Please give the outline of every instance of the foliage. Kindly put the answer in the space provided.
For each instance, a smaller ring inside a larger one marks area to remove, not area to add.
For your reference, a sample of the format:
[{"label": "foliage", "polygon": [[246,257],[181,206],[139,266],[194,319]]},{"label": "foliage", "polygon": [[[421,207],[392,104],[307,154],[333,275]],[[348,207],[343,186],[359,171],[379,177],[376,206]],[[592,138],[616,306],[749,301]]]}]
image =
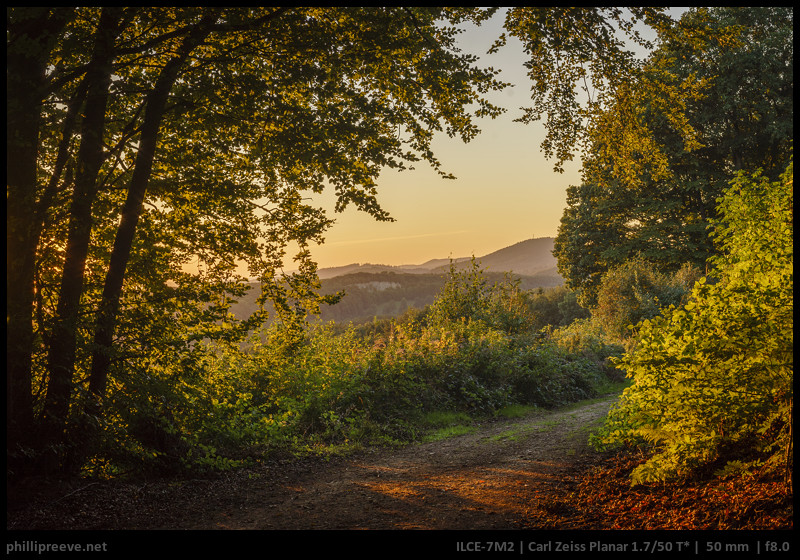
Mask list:
[{"label": "foliage", "polygon": [[635,258],[609,271],[604,275],[598,292],[597,305],[592,311],[592,319],[604,325],[606,334],[621,341],[629,338],[631,328],[645,319],[653,318],[660,314],[662,308],[673,306],[681,306],[695,282],[700,276],[700,272],[690,265],[685,265],[677,274],[669,275],[660,272],[651,264],[640,258]]},{"label": "foliage", "polygon": [[589,148],[583,162],[583,184],[568,188],[567,201],[555,243],[559,269],[569,288],[577,292],[582,305],[594,307],[602,275],[638,255],[657,266],[662,273],[674,273],[687,262],[701,269],[715,249],[707,228],[716,215],[716,201],[737,171],[763,169],[765,175],[775,180],[786,167],[793,141],[793,85],[792,10],[779,7],[723,7],[690,9],[674,27],[662,34],[659,46],[646,60],[639,74],[621,86],[588,131]]},{"label": "foliage", "polygon": [[[531,96],[532,106],[524,109],[520,122],[531,122],[543,118],[547,133],[541,147],[547,157],[556,157],[555,170],[563,171],[563,163],[572,159],[575,149],[584,148],[586,126],[595,120],[609,97],[636,74],[639,66],[634,55],[623,42],[623,38],[631,45],[648,48],[653,45],[641,35],[637,24],[661,32],[668,30],[672,21],[663,7],[565,7],[547,8],[527,6],[510,8],[506,15],[505,29],[508,34],[520,40],[529,59],[525,64],[533,84]],[[505,33],[494,48],[505,44]]]},{"label": "foliage", "polygon": [[[231,467],[275,448],[312,451],[322,446],[405,441],[418,437],[421,416],[436,411],[485,415],[512,404],[554,406],[594,394],[604,384],[605,360],[616,351],[569,293],[527,294],[514,279],[491,283],[475,263],[465,273],[453,270],[431,308],[361,330],[306,324],[306,317],[339,295],[323,296],[310,246],[321,241],[334,220],[308,198],[331,188],[339,213],[351,205],[380,221],[392,218],[378,203],[378,178],[385,169],[403,170],[423,161],[448,178],[432,148],[437,133],[469,141],[479,132],[475,119],[501,114],[486,95],[507,85],[455,47],[460,23],[485,21],[496,9],[419,7],[121,7],[15,8],[7,12],[8,307],[7,410],[9,474],[92,471],[104,475]],[[628,186],[607,159],[622,145],[622,165],[662,151],[679,163],[668,173],[658,157],[624,170],[642,190],[660,193],[604,220],[609,236],[647,230],[660,249],[689,246],[679,234],[660,235],[659,224],[700,229],[706,224],[682,209],[715,194],[698,170],[713,162],[716,171],[765,163],[761,147],[772,148],[773,168],[785,157],[787,105],[791,80],[784,11],[735,12],[755,19],[743,27],[699,11],[684,27],[672,28],[662,9],[578,8],[517,7],[507,11],[506,32],[523,40],[535,89],[523,123],[547,115],[545,153],[563,163],[584,129],[593,147],[586,183],[624,194]],[[632,25],[640,19],[669,38],[644,72],[613,34],[611,23],[643,46]],[[746,59],[748,72],[764,69],[775,81],[754,80],[740,94],[727,96],[737,81],[714,80],[716,65],[726,73]],[[239,320],[229,310],[245,291],[246,276],[258,279],[259,299],[249,319]],[[627,248],[600,256],[588,249],[592,276],[628,258]],[[614,122],[645,123],[645,151],[615,141],[632,133]],[[583,108],[576,101],[575,82],[588,78],[600,94]],[[608,240],[581,221],[573,229],[599,246]],[[729,123],[709,110],[746,108]],[[749,144],[733,144],[745,119]],[[702,152],[701,142],[724,138],[717,150]],[[708,156],[692,165],[689,153]],[[283,272],[292,257],[297,273]]]},{"label": "foliage", "polygon": [[568,326],[576,320],[589,318],[591,312],[578,304],[576,294],[563,286],[546,289],[539,289],[529,295],[530,299],[529,307],[536,320],[535,328],[541,329],[548,326],[559,327]]},{"label": "foliage", "polygon": [[[389,445],[433,437],[431,430],[453,430],[451,423],[468,424],[477,417],[488,417],[519,407],[554,407],[598,394],[615,374],[604,363],[613,351],[601,344],[582,347],[578,353],[565,348],[534,327],[524,330],[512,304],[524,295],[507,287],[482,285],[483,271],[477,267],[451,273],[449,288],[440,294],[439,307],[409,312],[400,318],[369,325],[344,327],[333,323],[273,324],[250,336],[246,343],[207,341],[197,349],[194,362],[180,361],[152,363],[149,369],[113,379],[128,384],[115,390],[104,425],[103,443],[88,465],[92,472],[109,476],[134,473],[233,468],[274,452],[318,453],[373,444]],[[469,310],[470,318],[452,311]]]},{"label": "foliage", "polygon": [[695,466],[723,465],[782,467],[789,476],[791,472],[793,378],[793,171],[792,165],[776,183],[758,174],[738,176],[718,203],[721,217],[714,232],[721,254],[712,260],[713,272],[696,283],[688,304],[641,323],[635,348],[616,363],[634,380],[608,422],[600,441],[607,443],[644,440],[655,444],[656,455],[632,473],[635,484],[685,475]]},{"label": "foliage", "polygon": [[[129,394],[133,372],[149,372],[166,355],[172,356],[157,373],[174,395],[197,383],[178,364],[193,360],[205,340],[236,341],[264,321],[268,308],[281,321],[281,350],[291,354],[301,346],[297,322],[334,298],[322,298],[310,246],[321,242],[334,219],[308,199],[328,188],[334,192],[336,213],[353,206],[380,221],[392,218],[378,203],[378,178],[385,169],[404,170],[422,161],[449,179],[431,146],[437,133],[469,141],[479,132],[475,119],[500,115],[502,110],[487,101],[487,93],[504,88],[495,69],[478,67],[476,57],[460,53],[455,42],[463,22],[484,23],[497,9],[424,7],[11,7],[7,12],[8,329],[15,334],[8,347],[8,423],[10,472],[52,472],[78,468],[98,439],[103,422],[119,425],[113,403],[142,403]],[[563,43],[575,30],[551,25],[552,13],[515,10],[506,23],[517,37],[534,30],[524,22],[532,18],[546,24],[530,40],[558,37],[535,53],[585,50],[597,35],[605,38],[600,56],[623,56],[607,34],[607,20],[629,26],[619,11],[585,12],[587,32],[573,48]],[[228,310],[241,293],[247,277],[258,279],[261,304],[247,321],[237,321]],[[510,309],[501,321],[516,321],[518,313]],[[158,416],[159,406],[142,410],[142,415]],[[659,10],[635,9],[637,18]],[[297,273],[283,272],[290,263]]]},{"label": "foliage", "polygon": [[[502,112],[483,98],[489,90],[502,88],[494,70],[478,68],[474,58],[455,51],[456,24],[467,19],[481,21],[483,10],[452,11],[441,8],[93,7],[47,9],[16,7],[8,12],[9,136],[9,329],[21,333],[9,347],[11,457],[22,467],[26,456],[34,455],[41,471],[61,470],[85,453],[86,418],[102,416],[108,404],[129,397],[125,380],[133,371],[145,371],[164,354],[177,353],[188,359],[202,340],[236,340],[263,321],[267,301],[285,326],[333,299],[320,297],[316,268],[308,249],[334,221],[308,201],[308,193],[335,190],[338,212],[352,205],[379,220],[392,219],[377,203],[376,179],[384,168],[403,170],[422,160],[448,178],[430,147],[434,133],[443,132],[468,142],[478,131],[473,119]],[[230,303],[242,292],[246,275],[258,279],[262,304],[248,321],[237,321],[228,314]],[[166,365],[175,388],[183,382],[180,369]],[[285,274],[282,269],[293,254],[298,273]],[[284,330],[290,347],[296,329]]]},{"label": "foliage", "polygon": [[481,322],[489,327],[512,335],[530,330],[536,326],[536,318],[531,309],[530,295],[519,287],[520,281],[507,275],[504,280],[489,284],[479,262],[472,257],[470,268],[459,271],[454,262],[451,262],[449,274],[443,287],[431,306],[428,320],[432,325],[443,327],[461,322]]}]

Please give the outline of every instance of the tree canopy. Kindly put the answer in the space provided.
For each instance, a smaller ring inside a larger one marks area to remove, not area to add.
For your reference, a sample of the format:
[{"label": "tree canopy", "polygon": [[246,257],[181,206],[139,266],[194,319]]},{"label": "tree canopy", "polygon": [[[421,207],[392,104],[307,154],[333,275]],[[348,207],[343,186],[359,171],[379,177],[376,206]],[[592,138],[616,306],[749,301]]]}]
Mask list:
[{"label": "tree canopy", "polygon": [[761,170],[774,180],[784,170],[792,151],[793,93],[792,9],[785,8],[699,8],[688,11],[674,28],[662,35],[662,41],[645,62],[637,78],[623,85],[586,131],[590,149],[583,164],[583,184],[569,187],[556,245],[560,271],[571,288],[580,291],[583,303],[594,305],[603,274],[638,254],[665,272],[674,272],[687,263],[702,268],[715,249],[709,235],[709,225],[716,216],[716,201],[736,172]]},{"label": "tree canopy", "polygon": [[640,47],[648,50],[654,47],[653,42],[641,33],[646,28],[658,35],[669,33],[673,22],[664,8],[656,7],[547,7],[513,7],[506,12],[505,33],[498,39],[495,49],[505,44],[507,34],[520,40],[529,59],[525,65],[532,81],[531,106],[524,108],[524,115],[519,120],[527,123],[544,119],[546,135],[541,147],[547,158],[555,158],[555,169],[563,172],[563,163],[587,148],[587,128],[613,100],[618,90],[630,82],[638,73],[640,62],[631,48]]}]

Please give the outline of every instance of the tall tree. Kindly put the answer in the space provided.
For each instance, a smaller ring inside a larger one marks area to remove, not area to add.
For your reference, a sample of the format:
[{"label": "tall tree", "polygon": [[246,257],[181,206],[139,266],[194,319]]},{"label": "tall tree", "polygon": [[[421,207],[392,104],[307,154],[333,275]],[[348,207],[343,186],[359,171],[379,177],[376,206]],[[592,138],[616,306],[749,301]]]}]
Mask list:
[{"label": "tall tree", "polygon": [[68,233],[55,322],[50,333],[48,386],[42,414],[42,438],[52,450],[61,441],[68,411],[73,380],[80,302],[84,289],[85,265],[90,243],[92,220],[92,206],[97,193],[99,173],[105,157],[103,148],[106,116],[114,55],[114,44],[123,24],[123,10],[119,8],[104,8],[100,15],[92,54],[84,79],[86,92],[80,136],[80,146],[76,155],[76,171],[69,214]]},{"label": "tall tree", "polygon": [[58,9],[33,8],[17,13],[11,13],[7,21],[7,281],[7,421],[8,449],[31,446],[34,424],[32,390],[32,349],[34,341],[33,308],[36,249],[40,239],[43,216],[37,210],[37,200],[41,193],[38,188],[37,157],[44,100],[47,96],[48,80],[47,74],[52,52],[63,29],[72,15],[69,8]]},{"label": "tall tree", "polygon": [[195,24],[191,26],[175,54],[161,69],[153,87],[145,98],[142,125],[133,169],[109,261],[102,294],[95,323],[94,348],[88,386],[92,401],[87,412],[97,414],[101,412],[100,401],[105,394],[114,334],[125,272],[129,262],[134,237],[143,208],[148,184],[151,176],[161,123],[167,106],[168,97],[188,57],[211,34],[222,10],[210,10]]},{"label": "tall tree", "polygon": [[592,306],[601,274],[638,254],[664,271],[676,271],[686,262],[702,268],[714,250],[708,227],[716,212],[715,203],[735,171],[761,169],[774,179],[787,164],[792,148],[793,83],[792,70],[792,10],[779,8],[720,8],[689,10],[676,27],[664,35],[661,45],[649,58],[636,81],[618,90],[615,104],[609,106],[587,131],[592,146],[583,166],[584,186],[572,187],[555,244],[560,270],[570,287],[583,292],[583,303]]},{"label": "tall tree", "polygon": [[[379,220],[391,220],[377,200],[377,178],[384,168],[401,170],[423,161],[447,177],[431,147],[435,133],[471,140],[479,131],[474,119],[502,113],[484,98],[489,91],[503,87],[494,70],[478,68],[474,57],[457,52],[456,39],[461,22],[483,23],[496,9],[417,7],[236,8],[172,7],[90,8],[11,8],[8,12],[8,307],[9,311],[8,404],[9,456],[20,457],[67,449],[116,402],[120,412],[144,392],[138,403],[158,406],[146,394],[157,364],[171,371],[164,386],[197,372],[201,340],[238,337],[262,318],[260,313],[239,325],[227,315],[231,299],[242,293],[245,276],[259,278],[263,294],[287,321],[320,301],[310,244],[321,242],[334,220],[307,198],[328,188],[335,190],[337,213],[352,205]],[[514,9],[506,22],[510,33],[527,37],[533,72],[548,53],[579,53],[580,62],[598,61],[595,80],[616,75],[629,56],[608,35],[610,22],[628,25],[618,10],[543,11]],[[537,97],[529,118],[552,102],[558,111],[572,110],[575,91],[533,73],[539,91],[550,91],[549,102]],[[657,23],[663,10],[635,9],[633,15]],[[282,266],[292,249],[299,273],[285,274]],[[545,73],[554,80],[565,66],[549,65]],[[49,435],[34,442],[33,427]],[[64,465],[68,452],[48,462]],[[75,465],[88,450],[79,445]]]}]

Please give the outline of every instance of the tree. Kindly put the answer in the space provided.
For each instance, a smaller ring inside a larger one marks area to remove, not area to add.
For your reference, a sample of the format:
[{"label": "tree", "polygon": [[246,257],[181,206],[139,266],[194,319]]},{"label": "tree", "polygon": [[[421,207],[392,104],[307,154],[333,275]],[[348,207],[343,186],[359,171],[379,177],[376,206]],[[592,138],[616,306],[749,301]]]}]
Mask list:
[{"label": "tree", "polygon": [[675,272],[686,262],[702,268],[714,249],[707,229],[716,212],[716,200],[736,171],[761,169],[774,180],[785,167],[791,151],[793,103],[791,10],[780,8],[720,8],[690,10],[663,39],[658,49],[650,56],[636,81],[619,89],[615,100],[590,127],[591,150],[583,165],[584,184],[568,190],[568,201],[555,244],[560,270],[571,288],[580,292],[584,304],[594,305],[601,274],[639,253],[663,272]]},{"label": "tree", "polygon": [[[447,177],[430,146],[435,133],[444,133],[468,141],[478,133],[476,117],[497,117],[501,111],[485,100],[485,93],[503,87],[494,70],[477,68],[473,57],[456,52],[455,40],[460,22],[481,23],[496,10],[467,8],[337,7],[317,8],[96,7],[50,9],[10,8],[7,13],[8,217],[8,295],[7,424],[11,470],[21,472],[31,455],[43,470],[80,467],[104,421],[123,417],[133,405],[167,412],[171,405],[152,393],[168,387],[174,394],[202,369],[203,340],[236,339],[263,319],[263,312],[239,323],[227,313],[231,300],[243,294],[245,275],[260,279],[262,303],[271,300],[277,313],[287,324],[317,309],[321,300],[309,244],[322,241],[333,220],[306,199],[328,187],[336,192],[338,212],[352,205],[380,220],[392,219],[377,202],[377,176],[385,168],[403,170],[422,160]],[[590,27],[606,23],[595,13],[577,45],[546,45],[559,52],[579,50],[586,56],[594,39]],[[517,11],[508,21],[514,34],[530,32],[526,18],[549,24],[547,13]],[[609,41],[594,53],[619,60],[626,55]],[[299,273],[283,274],[283,262],[291,248]],[[576,34],[574,29],[552,27],[562,40]],[[590,11],[570,13],[572,18],[590,17]],[[623,21],[613,9],[610,18]]]},{"label": "tree", "polygon": [[604,439],[607,444],[643,440],[654,444],[655,455],[632,473],[634,484],[686,475],[695,467],[713,465],[721,474],[765,466],[783,471],[791,481],[793,386],[793,168],[792,164],[777,182],[761,175],[740,173],[720,200],[715,236],[721,253],[713,259],[713,273],[696,284],[687,303],[641,324],[634,349],[616,363],[634,380],[607,421]]},{"label": "tree", "polygon": [[45,215],[41,207],[36,205],[38,196],[45,201],[53,197],[54,185],[48,183],[46,190],[36,189],[38,144],[43,125],[42,102],[47,93],[48,84],[46,74],[52,51],[71,14],[69,9],[50,10],[38,8],[25,11],[15,18],[9,18],[7,60],[7,261],[7,415],[8,449],[30,448],[34,425],[31,350],[34,343],[33,304],[35,296],[34,283],[36,272],[36,248],[40,242]]},{"label": "tree", "polygon": [[[630,7],[625,9],[614,7],[513,7],[507,11],[505,26],[506,32],[522,41],[526,53],[531,59],[525,64],[532,82],[532,106],[525,109],[520,121],[526,123],[540,120],[544,115],[546,135],[541,147],[548,158],[556,157],[555,169],[563,172],[563,163],[573,159],[575,150],[584,150],[588,127],[602,112],[617,91],[637,75],[640,65],[630,46],[652,48],[652,43],[643,37],[637,23],[663,34],[671,27],[672,21],[663,7]],[[504,45],[506,38],[503,33],[494,48]]]},{"label": "tree", "polygon": [[[137,353],[126,338],[148,327],[130,306],[135,302],[152,308],[158,300],[182,299],[182,317],[204,315],[203,323],[226,317],[225,293],[237,293],[234,261],[241,258],[264,284],[264,296],[275,299],[281,312],[291,313],[293,299],[314,305],[314,266],[305,246],[319,240],[332,221],[303,200],[302,191],[321,191],[327,183],[337,190],[339,211],[351,203],[379,219],[390,219],[375,200],[375,179],[383,167],[403,168],[420,159],[440,167],[429,146],[437,129],[469,140],[478,132],[466,107],[476,101],[476,114],[494,116],[500,111],[481,99],[482,93],[501,86],[492,73],[475,67],[473,58],[453,52],[455,29],[433,25],[440,18],[482,18],[480,10],[458,16],[439,9],[336,9],[86,8],[52,11],[18,8],[9,11],[9,113],[15,117],[10,127],[9,161],[9,270],[20,271],[13,290],[9,290],[10,332],[22,325],[32,334],[14,338],[9,346],[9,429],[14,457],[35,446],[24,434],[38,433],[52,465],[64,464],[66,437],[70,415],[80,419],[72,427],[85,427],[100,415],[112,364],[125,362]],[[279,280],[284,254],[289,244],[297,244],[301,273]],[[31,215],[41,215],[42,233],[17,234]],[[23,123],[47,120],[38,142]],[[47,387],[36,403],[31,397],[33,379]],[[44,43],[32,64],[28,44],[32,39]],[[195,258],[202,264],[198,275],[181,272]],[[185,353],[200,334],[183,333]],[[164,333],[149,345],[176,342]],[[31,89],[42,93],[29,102]],[[21,265],[34,254],[38,262]],[[34,433],[34,412],[41,418]],[[218,308],[206,303],[220,298]]]},{"label": "tree", "polygon": [[588,308],[594,307],[596,303],[596,295],[603,277],[607,270],[622,260],[616,251],[619,240],[625,239],[625,219],[623,211],[623,202],[608,197],[603,187],[596,184],[585,183],[578,186],[567,187],[566,207],[562,216],[558,234],[554,242],[554,254],[557,259],[559,272],[565,280],[565,284],[574,291],[581,305]]}]

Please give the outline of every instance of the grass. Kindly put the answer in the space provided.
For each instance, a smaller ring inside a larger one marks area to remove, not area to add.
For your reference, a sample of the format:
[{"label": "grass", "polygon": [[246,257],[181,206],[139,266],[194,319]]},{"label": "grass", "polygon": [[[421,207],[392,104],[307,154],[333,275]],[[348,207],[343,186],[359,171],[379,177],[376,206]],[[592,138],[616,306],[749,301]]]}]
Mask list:
[{"label": "grass", "polygon": [[539,408],[535,406],[516,404],[512,404],[501,409],[496,412],[497,416],[510,419],[523,417],[540,410]]},{"label": "grass", "polygon": [[429,442],[438,441],[466,434],[475,432],[477,428],[473,426],[473,419],[467,414],[462,412],[440,411],[432,411],[424,415],[421,420],[422,428],[428,432],[421,438],[423,442]]},{"label": "grass", "polygon": [[473,426],[469,426],[457,425],[459,426],[454,426],[436,429],[434,431],[423,436],[422,441],[426,443],[435,441],[439,441],[466,434],[475,432],[477,428]]},{"label": "grass", "polygon": [[433,411],[425,414],[422,418],[421,423],[423,427],[436,428],[448,427],[463,424],[468,424],[472,422],[471,417],[467,414],[462,412],[440,411]]}]

